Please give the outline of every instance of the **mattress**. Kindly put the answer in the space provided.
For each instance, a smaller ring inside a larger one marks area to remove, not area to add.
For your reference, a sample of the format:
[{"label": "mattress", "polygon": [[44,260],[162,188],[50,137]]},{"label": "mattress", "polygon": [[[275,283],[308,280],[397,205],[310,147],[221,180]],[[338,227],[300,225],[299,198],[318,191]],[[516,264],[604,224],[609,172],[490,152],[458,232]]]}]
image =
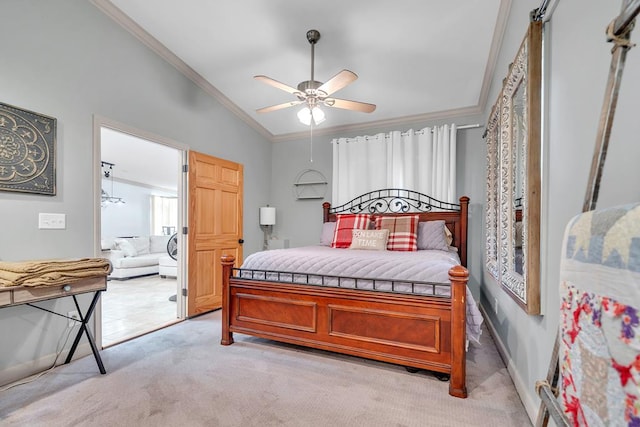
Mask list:
[{"label": "mattress", "polygon": [[[240,273],[242,277],[254,279],[300,283],[416,294],[449,296],[450,292],[448,270],[461,262],[456,251],[423,250],[410,252],[339,249],[323,246],[306,246],[302,247],[264,251],[248,255],[240,269],[257,271],[244,271]],[[472,295],[467,287],[467,338],[478,343],[481,331],[482,316]]]}]

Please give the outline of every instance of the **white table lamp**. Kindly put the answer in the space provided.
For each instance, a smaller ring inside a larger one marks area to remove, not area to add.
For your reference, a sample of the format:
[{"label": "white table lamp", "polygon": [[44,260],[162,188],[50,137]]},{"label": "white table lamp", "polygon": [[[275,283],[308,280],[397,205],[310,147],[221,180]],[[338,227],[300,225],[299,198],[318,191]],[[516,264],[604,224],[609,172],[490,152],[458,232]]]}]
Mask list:
[{"label": "white table lamp", "polygon": [[263,250],[268,250],[268,240],[270,236],[273,227],[276,223],[276,208],[268,206],[264,207],[260,207],[259,214],[259,220],[261,228],[263,228],[264,235]]}]

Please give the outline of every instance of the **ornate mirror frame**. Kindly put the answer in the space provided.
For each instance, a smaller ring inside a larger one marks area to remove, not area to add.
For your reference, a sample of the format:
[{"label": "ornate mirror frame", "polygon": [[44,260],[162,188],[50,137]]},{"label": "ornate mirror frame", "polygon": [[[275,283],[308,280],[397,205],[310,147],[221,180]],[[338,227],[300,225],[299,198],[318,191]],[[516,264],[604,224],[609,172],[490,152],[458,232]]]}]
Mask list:
[{"label": "ornate mirror frame", "polygon": [[498,191],[498,174],[500,162],[500,132],[501,102],[502,94],[501,92],[491,111],[486,128],[487,158],[487,187],[485,219],[485,242],[486,266],[489,273],[496,281],[500,281],[498,253],[498,208],[499,204]]},{"label": "ornate mirror frame", "polygon": [[[504,290],[529,314],[540,314],[540,228],[541,142],[541,81],[542,59],[542,22],[530,22],[527,33],[510,68],[494,110],[499,112],[496,124],[492,128],[493,110],[489,120],[487,131],[489,160],[487,182],[487,269],[499,282]],[[494,245],[491,239],[494,221],[496,241]],[[492,267],[494,251],[496,266]]]}]

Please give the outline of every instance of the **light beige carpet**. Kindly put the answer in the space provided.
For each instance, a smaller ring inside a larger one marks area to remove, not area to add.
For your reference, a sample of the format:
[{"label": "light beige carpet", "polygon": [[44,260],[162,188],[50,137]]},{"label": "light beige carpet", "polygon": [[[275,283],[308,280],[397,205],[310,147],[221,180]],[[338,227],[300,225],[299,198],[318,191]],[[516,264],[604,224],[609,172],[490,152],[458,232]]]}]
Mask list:
[{"label": "light beige carpet", "polygon": [[531,425],[510,378],[488,333],[483,333],[481,346],[470,346],[467,366],[469,398],[459,399],[447,395],[448,383],[440,381],[428,372],[409,373],[403,367],[287,345],[236,334],[236,344],[226,347],[220,345],[220,311],[186,321],[107,349],[101,353],[108,373],[100,376],[92,355],[59,368],[32,383],[0,393],[0,424],[12,426],[434,426],[524,426]]}]

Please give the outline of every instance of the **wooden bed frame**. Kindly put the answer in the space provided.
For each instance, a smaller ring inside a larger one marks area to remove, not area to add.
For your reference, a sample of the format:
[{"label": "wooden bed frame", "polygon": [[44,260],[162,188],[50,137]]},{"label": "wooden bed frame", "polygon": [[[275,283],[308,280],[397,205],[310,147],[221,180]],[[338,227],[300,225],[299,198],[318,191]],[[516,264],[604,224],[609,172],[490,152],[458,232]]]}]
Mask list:
[{"label": "wooden bed frame", "polygon": [[[457,246],[462,264],[450,269],[451,297],[438,297],[277,282],[234,277],[234,256],[222,256],[223,273],[222,345],[232,345],[234,332],[401,365],[409,368],[429,370],[450,375],[449,395],[466,398],[466,288],[468,273],[466,268],[468,197],[461,197],[459,205],[449,205],[444,208],[457,210],[432,212],[432,208],[443,208],[434,198],[411,208],[428,210],[420,213],[420,221],[443,220],[454,235],[453,245]],[[336,213],[370,212],[376,214],[381,212],[380,205],[369,201],[380,200],[368,193],[369,200],[355,199],[347,205],[331,209],[328,202],[323,205],[325,222],[334,220]],[[387,215],[406,215],[400,207],[400,212],[382,214]],[[384,192],[405,190],[379,190]]]}]

